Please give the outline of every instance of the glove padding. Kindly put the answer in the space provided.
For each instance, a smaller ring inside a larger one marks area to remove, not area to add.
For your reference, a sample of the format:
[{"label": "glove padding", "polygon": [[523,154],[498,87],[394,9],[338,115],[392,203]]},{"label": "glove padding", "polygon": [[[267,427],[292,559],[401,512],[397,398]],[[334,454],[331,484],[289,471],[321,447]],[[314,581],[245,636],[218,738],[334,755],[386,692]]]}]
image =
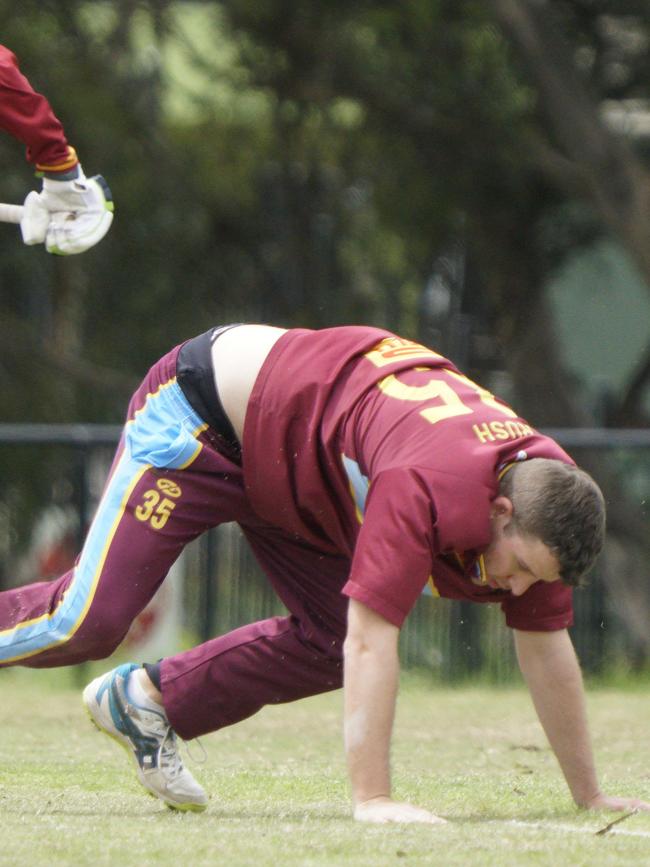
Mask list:
[{"label": "glove padding", "polygon": [[75,180],[63,181],[44,178],[42,193],[30,192],[24,202],[25,212],[20,224],[24,243],[30,245],[44,242],[48,252],[60,255],[69,255],[81,253],[98,243],[107,233],[113,220],[113,204],[110,190],[105,180],[99,175],[87,179],[79,166],[79,175]]},{"label": "glove padding", "polygon": [[24,202],[24,213],[20,222],[20,226],[23,240],[26,245],[32,245],[44,243],[51,216],[46,206],[42,203],[40,194],[35,191],[31,191],[27,196]]}]

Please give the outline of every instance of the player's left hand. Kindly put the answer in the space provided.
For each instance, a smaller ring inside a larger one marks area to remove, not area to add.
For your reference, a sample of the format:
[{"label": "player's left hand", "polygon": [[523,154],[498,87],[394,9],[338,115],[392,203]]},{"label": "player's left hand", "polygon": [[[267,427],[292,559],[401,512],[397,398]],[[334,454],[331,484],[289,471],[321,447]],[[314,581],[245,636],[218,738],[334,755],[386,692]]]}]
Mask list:
[{"label": "player's left hand", "polygon": [[30,192],[24,203],[25,213],[20,225],[24,242],[30,245],[44,242],[48,252],[60,255],[69,255],[81,253],[98,243],[107,233],[113,220],[113,205],[111,192],[105,180],[99,175],[87,179],[80,167],[78,177],[73,180],[62,181],[46,177],[43,181],[42,193]]},{"label": "player's left hand", "polygon": [[629,810],[637,810],[646,812],[650,812],[650,803],[644,801],[639,799],[622,797],[610,796],[600,793],[585,805],[585,809],[596,810],[605,810],[623,812]]}]

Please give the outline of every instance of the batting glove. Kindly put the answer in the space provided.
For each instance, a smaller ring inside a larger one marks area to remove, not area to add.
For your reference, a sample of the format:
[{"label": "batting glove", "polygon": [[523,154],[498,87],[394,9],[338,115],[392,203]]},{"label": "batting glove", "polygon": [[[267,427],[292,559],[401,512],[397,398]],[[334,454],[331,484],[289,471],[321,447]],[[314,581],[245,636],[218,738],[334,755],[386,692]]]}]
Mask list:
[{"label": "batting glove", "polygon": [[87,179],[79,166],[78,176],[72,180],[59,180],[45,176],[41,194],[31,191],[24,202],[25,212],[20,225],[24,242],[30,245],[44,242],[48,252],[60,255],[69,255],[81,253],[98,243],[107,234],[113,219],[113,204],[111,192],[105,180],[99,175]]}]

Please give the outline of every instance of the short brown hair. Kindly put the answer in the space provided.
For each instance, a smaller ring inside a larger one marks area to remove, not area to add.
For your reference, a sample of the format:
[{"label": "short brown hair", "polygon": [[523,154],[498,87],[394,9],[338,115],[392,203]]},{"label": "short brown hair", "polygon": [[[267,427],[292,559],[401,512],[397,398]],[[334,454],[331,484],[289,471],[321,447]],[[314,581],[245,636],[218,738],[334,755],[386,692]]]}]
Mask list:
[{"label": "short brown hair", "polygon": [[605,503],[602,493],[594,480],[583,470],[558,460],[535,458],[513,464],[501,479],[499,493],[513,503],[512,530],[538,538],[551,550],[558,560],[561,579],[566,585],[577,586],[582,583],[581,578],[592,566],[603,547],[605,534]]}]

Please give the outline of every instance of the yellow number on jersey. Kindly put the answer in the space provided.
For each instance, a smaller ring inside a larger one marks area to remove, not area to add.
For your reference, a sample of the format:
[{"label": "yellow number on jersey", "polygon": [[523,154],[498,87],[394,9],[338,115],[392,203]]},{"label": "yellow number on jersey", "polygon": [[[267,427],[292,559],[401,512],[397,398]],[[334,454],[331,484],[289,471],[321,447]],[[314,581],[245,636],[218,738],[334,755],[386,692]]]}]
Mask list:
[{"label": "yellow number on jersey", "polygon": [[[407,385],[398,379],[396,375],[391,374],[378,382],[378,387],[388,396],[401,400],[422,402],[436,399],[440,401],[440,405],[423,408],[420,413],[429,423],[434,424],[446,419],[473,413],[472,409],[464,404],[457,392],[444,379],[433,377],[426,383],[420,386]],[[516,413],[506,405],[501,403],[489,392],[463,375],[447,369],[435,372],[452,378],[476,392],[483,403],[509,417],[517,417]],[[427,367],[415,367],[416,371],[427,371]]]},{"label": "yellow number on jersey", "polygon": [[[395,375],[390,375],[378,383],[379,388],[386,394],[391,397],[402,400],[419,402],[437,399],[441,401],[440,406],[434,406],[421,410],[423,417],[433,424],[444,419],[471,413],[471,409],[462,403],[461,399],[449,384],[440,379],[431,378],[424,386],[409,386],[397,379]],[[426,368],[416,368],[416,370],[426,370]]]},{"label": "yellow number on jersey", "polygon": [[482,402],[487,406],[498,411],[507,416],[513,418],[517,418],[517,413],[508,406],[495,398],[493,394],[465,376],[450,370],[443,371],[451,377],[464,384],[478,394]]}]

